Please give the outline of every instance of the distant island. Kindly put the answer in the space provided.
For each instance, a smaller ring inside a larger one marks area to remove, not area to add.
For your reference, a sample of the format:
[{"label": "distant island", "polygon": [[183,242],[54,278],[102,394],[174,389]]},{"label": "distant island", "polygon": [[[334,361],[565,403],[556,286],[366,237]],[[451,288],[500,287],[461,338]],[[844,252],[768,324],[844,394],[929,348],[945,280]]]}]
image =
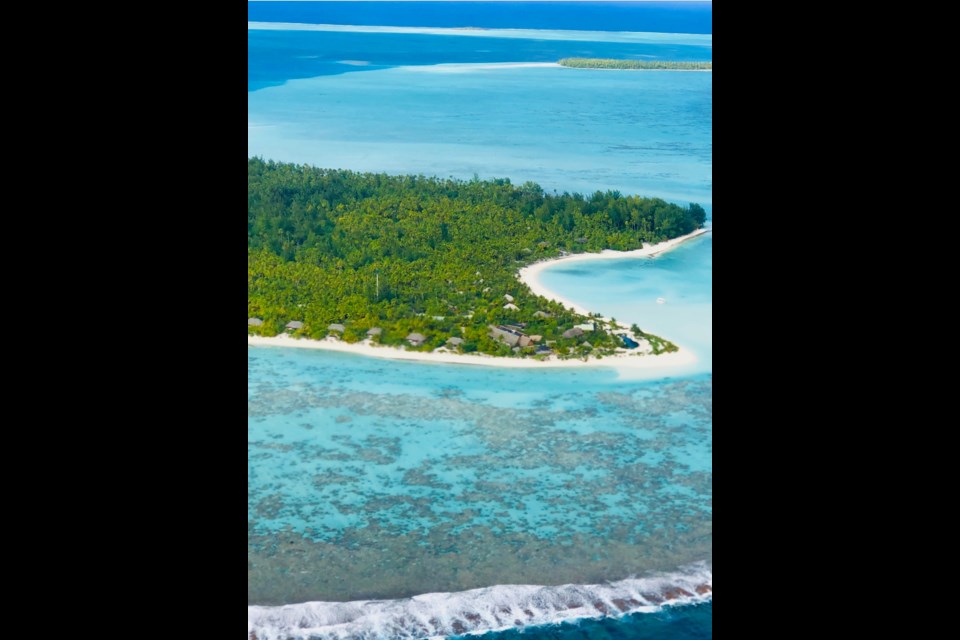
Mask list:
[{"label": "distant island", "polygon": [[683,61],[656,61],[586,58],[565,58],[558,61],[561,66],[577,68],[606,69],[632,69],[655,70],[680,70],[695,71],[712,70],[712,61],[697,62]]},{"label": "distant island", "polygon": [[348,344],[365,341],[427,352],[442,347],[452,352],[540,358],[582,358],[609,355],[640,345],[643,352],[657,354],[676,350],[676,346],[635,326],[628,332],[612,319],[584,315],[535,294],[518,277],[518,269],[536,262],[566,255],[610,249],[628,251],[695,232],[705,224],[705,210],[697,204],[682,207],[663,200],[598,191],[588,196],[577,193],[549,194],[532,181],[515,187],[509,179],[461,180],[414,176],[396,176],[327,169],[249,158],[248,163],[248,335],[273,336],[284,333],[316,339],[332,336]]}]

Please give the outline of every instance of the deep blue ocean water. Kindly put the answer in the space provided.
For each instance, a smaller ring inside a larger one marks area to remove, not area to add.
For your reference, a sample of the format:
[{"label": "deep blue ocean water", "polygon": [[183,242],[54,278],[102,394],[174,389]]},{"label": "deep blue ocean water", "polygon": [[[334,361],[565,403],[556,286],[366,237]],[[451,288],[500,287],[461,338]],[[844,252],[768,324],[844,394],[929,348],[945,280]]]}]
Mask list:
[{"label": "deep blue ocean water", "polygon": [[706,2],[379,2],[248,2],[248,19],[252,21],[295,22],[316,24],[426,26],[454,28],[461,27],[554,29],[712,34],[712,2]]},{"label": "deep blue ocean water", "polygon": [[[648,595],[681,584],[689,591],[712,576],[712,233],[657,258],[558,265],[544,273],[542,282],[566,298],[673,339],[696,354],[698,362],[664,380],[622,379],[609,369],[537,372],[371,360],[346,354],[271,348],[248,348],[248,567],[250,604],[296,604],[287,609],[251,607],[250,620],[262,639],[313,626],[315,637],[412,637],[455,634],[459,624],[477,630],[525,621],[524,638],[710,638],[712,603],[658,609]],[[481,34],[249,30],[248,143],[250,155],[347,169],[534,180],[549,190],[590,192],[606,188],[703,204],[712,217],[712,73],[593,71],[534,66],[572,55],[657,59],[711,60],[711,36],[613,34],[611,29],[708,33],[678,26],[709,7],[578,6],[499,7],[484,20],[469,7],[424,7],[425,2],[378,8],[379,3],[249,3],[251,21],[442,27],[475,26],[495,29]],[[636,608],[641,613],[543,626],[540,622]],[[530,592],[524,585],[581,585],[564,591]],[[486,634],[490,640],[519,635],[514,630]],[[508,34],[502,28],[536,30]]]},{"label": "deep blue ocean water", "polygon": [[670,608],[654,613],[639,613],[617,618],[604,618],[597,620],[587,620],[522,630],[515,630],[467,636],[458,636],[458,640],[642,640],[701,640],[712,638],[712,602],[702,604]]}]

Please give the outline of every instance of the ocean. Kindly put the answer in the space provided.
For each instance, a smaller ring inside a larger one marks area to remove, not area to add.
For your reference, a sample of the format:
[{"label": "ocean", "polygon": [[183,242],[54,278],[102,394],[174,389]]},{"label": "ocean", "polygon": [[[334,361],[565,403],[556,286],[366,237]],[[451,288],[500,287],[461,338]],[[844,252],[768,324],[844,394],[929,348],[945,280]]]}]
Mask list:
[{"label": "ocean", "polygon": [[545,29],[712,34],[712,2],[603,2],[589,1],[585,2],[293,2],[248,2],[248,17],[249,21],[290,22],[324,24],[426,27],[475,27],[509,29]]},{"label": "ocean", "polygon": [[[561,264],[545,271],[541,279],[552,291],[606,315],[632,321],[695,352],[697,363],[651,378],[624,379],[613,368],[539,371],[375,360],[347,354],[248,346],[248,627],[258,639],[448,637],[477,632],[492,640],[518,635],[529,638],[706,638],[712,634],[712,236],[711,232],[657,258]],[[711,60],[710,7],[577,3],[354,3],[249,3],[251,22],[364,25],[361,29],[253,24],[249,30],[248,149],[251,155],[337,168],[463,177],[507,177],[516,183],[532,180],[549,190],[589,192],[610,189],[705,205],[712,225],[712,73],[584,70],[547,66],[563,56]],[[448,29],[473,26],[468,36]],[[423,27],[408,34],[392,27]]]}]

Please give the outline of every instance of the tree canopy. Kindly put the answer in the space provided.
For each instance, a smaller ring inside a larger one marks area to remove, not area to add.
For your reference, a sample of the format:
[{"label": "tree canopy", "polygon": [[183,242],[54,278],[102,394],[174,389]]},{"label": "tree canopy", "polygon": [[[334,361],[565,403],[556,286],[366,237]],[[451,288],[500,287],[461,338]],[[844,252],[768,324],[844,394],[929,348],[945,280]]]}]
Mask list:
[{"label": "tree canopy", "polygon": [[565,58],[558,61],[561,66],[580,68],[609,69],[671,70],[712,70],[712,61],[684,61],[613,59],[589,58]]},{"label": "tree canopy", "polygon": [[502,355],[531,355],[534,344],[516,351],[489,336],[489,325],[516,324],[524,334],[542,336],[558,353],[579,355],[586,339],[599,354],[623,344],[603,327],[582,337],[562,338],[562,332],[589,319],[533,294],[515,275],[522,265],[563,254],[606,249],[629,250],[691,232],[704,224],[705,211],[695,203],[685,208],[660,199],[625,196],[614,190],[590,194],[549,194],[531,181],[515,187],[509,179],[463,180],[377,174],[317,168],[250,158],[248,162],[248,314],[263,319],[263,325],[247,327],[249,331],[274,336],[292,319],[305,322],[298,333],[316,338],[325,336],[331,323],[344,323],[344,341],[365,339],[368,328],[381,327],[380,342],[400,345],[411,331],[428,337],[420,349],[435,349],[452,336],[464,339],[456,349]]}]

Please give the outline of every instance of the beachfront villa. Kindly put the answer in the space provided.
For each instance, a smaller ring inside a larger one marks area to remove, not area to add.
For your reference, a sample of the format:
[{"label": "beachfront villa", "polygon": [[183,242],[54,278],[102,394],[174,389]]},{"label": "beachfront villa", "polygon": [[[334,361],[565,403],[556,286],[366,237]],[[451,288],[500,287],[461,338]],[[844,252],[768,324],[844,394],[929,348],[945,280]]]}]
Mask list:
[{"label": "beachfront villa", "polygon": [[490,329],[488,336],[495,340],[502,342],[511,347],[526,347],[543,339],[541,335],[526,335],[522,330],[525,324],[499,325],[498,326],[488,325]]},{"label": "beachfront villa", "polygon": [[421,346],[426,341],[426,337],[419,333],[411,333],[405,338],[412,346],[417,347]]},{"label": "beachfront villa", "polygon": [[502,307],[505,309],[510,310],[520,310],[517,306],[512,303],[508,303]]},{"label": "beachfront villa", "polygon": [[342,334],[345,330],[345,325],[337,323],[333,323],[327,326],[328,331],[334,332],[338,332]]},{"label": "beachfront villa", "polygon": [[288,330],[293,331],[301,329],[304,327],[304,323],[300,321],[291,321],[286,324],[285,327]]},{"label": "beachfront villa", "polygon": [[263,320],[259,318],[253,317],[249,318],[248,319],[248,326],[262,326],[263,322]]},{"label": "beachfront villa", "polygon": [[524,335],[520,332],[503,326],[497,326],[489,325],[490,330],[489,337],[496,341],[499,341],[504,343],[511,347],[517,346],[521,337]]},{"label": "beachfront villa", "polygon": [[380,336],[382,333],[382,328],[378,327],[374,327],[367,330],[366,335],[371,338],[376,336]]},{"label": "beachfront villa", "polygon": [[575,327],[570,329],[563,332],[562,337],[565,338],[575,338],[583,335],[584,331],[579,327]]},{"label": "beachfront villa", "polygon": [[517,344],[521,347],[525,347],[540,341],[543,337],[539,335],[521,335],[521,336]]},{"label": "beachfront villa", "polygon": [[449,346],[457,347],[461,345],[464,341],[461,337],[450,337],[446,342]]}]

